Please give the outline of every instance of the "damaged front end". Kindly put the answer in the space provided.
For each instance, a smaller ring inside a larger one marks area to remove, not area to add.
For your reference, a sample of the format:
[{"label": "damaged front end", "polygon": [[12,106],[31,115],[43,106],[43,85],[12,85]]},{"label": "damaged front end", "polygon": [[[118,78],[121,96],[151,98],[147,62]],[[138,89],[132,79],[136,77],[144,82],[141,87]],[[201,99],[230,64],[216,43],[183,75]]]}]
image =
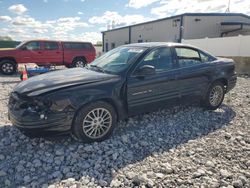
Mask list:
[{"label": "damaged front end", "polygon": [[14,126],[18,128],[27,135],[32,136],[48,136],[51,134],[59,134],[69,132],[71,126],[74,113],[74,109],[71,106],[70,99],[60,99],[60,97],[55,99],[52,97],[48,97],[43,96],[33,97],[22,95],[16,92],[12,92],[9,99],[9,106],[8,104],[9,112],[9,117]]}]

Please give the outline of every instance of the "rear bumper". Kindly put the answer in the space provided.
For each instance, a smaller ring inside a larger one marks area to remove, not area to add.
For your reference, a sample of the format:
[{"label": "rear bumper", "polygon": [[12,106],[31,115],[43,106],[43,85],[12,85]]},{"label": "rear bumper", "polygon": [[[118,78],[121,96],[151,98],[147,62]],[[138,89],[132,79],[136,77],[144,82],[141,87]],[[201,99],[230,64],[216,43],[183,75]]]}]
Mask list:
[{"label": "rear bumper", "polygon": [[228,81],[227,92],[228,92],[235,87],[237,80],[237,75],[236,74],[234,75],[228,79]]},{"label": "rear bumper", "polygon": [[9,118],[13,125],[17,127],[20,131],[29,136],[34,137],[47,137],[57,135],[65,134],[70,132],[72,121],[73,116],[69,115],[70,114],[62,113],[58,114],[48,115],[47,119],[42,119],[37,115],[23,115],[23,113],[19,113],[14,111],[9,110]]}]

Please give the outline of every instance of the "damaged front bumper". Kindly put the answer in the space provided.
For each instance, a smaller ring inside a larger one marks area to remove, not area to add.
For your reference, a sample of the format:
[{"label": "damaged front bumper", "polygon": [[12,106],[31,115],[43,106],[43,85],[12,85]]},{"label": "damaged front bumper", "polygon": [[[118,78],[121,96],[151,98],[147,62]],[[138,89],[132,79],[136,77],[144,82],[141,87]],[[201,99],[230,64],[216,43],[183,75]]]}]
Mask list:
[{"label": "damaged front bumper", "polygon": [[45,111],[37,111],[28,107],[25,103],[27,99],[23,99],[15,94],[11,94],[8,107],[9,118],[13,125],[17,127],[20,131],[29,136],[34,137],[44,137],[58,135],[67,133],[71,131],[72,120],[74,115],[73,111],[65,110],[58,112],[53,112],[48,109]]}]

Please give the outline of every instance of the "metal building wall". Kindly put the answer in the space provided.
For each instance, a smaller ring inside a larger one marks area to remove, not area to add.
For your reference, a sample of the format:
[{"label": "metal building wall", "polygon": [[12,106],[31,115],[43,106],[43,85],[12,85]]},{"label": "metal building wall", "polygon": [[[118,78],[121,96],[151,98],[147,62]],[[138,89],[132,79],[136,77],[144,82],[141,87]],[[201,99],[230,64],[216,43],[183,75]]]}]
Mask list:
[{"label": "metal building wall", "polygon": [[195,39],[204,38],[206,37],[211,38],[220,37],[221,35],[221,27],[220,23],[223,22],[246,22],[250,23],[250,19],[240,16],[184,16],[183,25],[184,23],[183,34],[183,39]]},{"label": "metal building wall", "polygon": [[[129,42],[129,28],[123,28],[115,30],[105,32],[104,35],[103,43],[104,51],[107,51],[113,48],[113,47],[117,47],[122,45],[130,43]],[[107,45],[108,43],[108,50],[106,49]],[[112,42],[115,45],[113,46],[112,47]]]},{"label": "metal building wall", "polygon": [[159,21],[148,23],[147,23],[140,25],[131,26],[131,43],[144,42],[178,42],[180,38],[180,29],[181,17],[177,17],[177,18],[170,19]]},{"label": "metal building wall", "polygon": [[[103,51],[107,51],[115,47],[126,44],[130,43],[147,42],[180,42],[180,39],[196,39],[208,37],[209,38],[220,37],[222,32],[221,29],[221,22],[245,22],[250,23],[250,19],[245,15],[234,15],[230,14],[224,15],[220,13],[214,14],[191,13],[172,17],[165,19],[157,20],[146,23],[139,24],[125,27],[104,32],[103,41]],[[240,34],[240,31],[239,31],[235,33],[229,33],[231,34],[228,36]],[[183,25],[183,27],[180,26]]]}]

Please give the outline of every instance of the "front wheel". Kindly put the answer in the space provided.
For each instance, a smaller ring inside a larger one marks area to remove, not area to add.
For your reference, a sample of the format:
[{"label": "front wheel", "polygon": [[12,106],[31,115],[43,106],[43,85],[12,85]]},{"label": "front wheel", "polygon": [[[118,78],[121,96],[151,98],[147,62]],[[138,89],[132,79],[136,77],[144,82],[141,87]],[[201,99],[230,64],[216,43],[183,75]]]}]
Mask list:
[{"label": "front wheel", "polygon": [[72,126],[72,131],[73,137],[80,141],[87,143],[103,141],[104,140],[111,136],[113,130],[117,123],[117,117],[116,112],[113,107],[113,106],[105,102],[100,101],[98,102],[92,103],[81,109],[77,114],[74,122]]},{"label": "front wheel", "polygon": [[222,103],[224,99],[225,92],[225,88],[223,84],[220,82],[215,82],[210,86],[206,95],[205,98],[202,103],[205,108],[210,110],[214,110],[218,108]]},{"label": "front wheel", "polygon": [[0,69],[1,73],[2,73],[6,75],[11,75],[15,73],[16,71],[16,63],[14,61],[10,60],[4,60],[0,62]]}]

